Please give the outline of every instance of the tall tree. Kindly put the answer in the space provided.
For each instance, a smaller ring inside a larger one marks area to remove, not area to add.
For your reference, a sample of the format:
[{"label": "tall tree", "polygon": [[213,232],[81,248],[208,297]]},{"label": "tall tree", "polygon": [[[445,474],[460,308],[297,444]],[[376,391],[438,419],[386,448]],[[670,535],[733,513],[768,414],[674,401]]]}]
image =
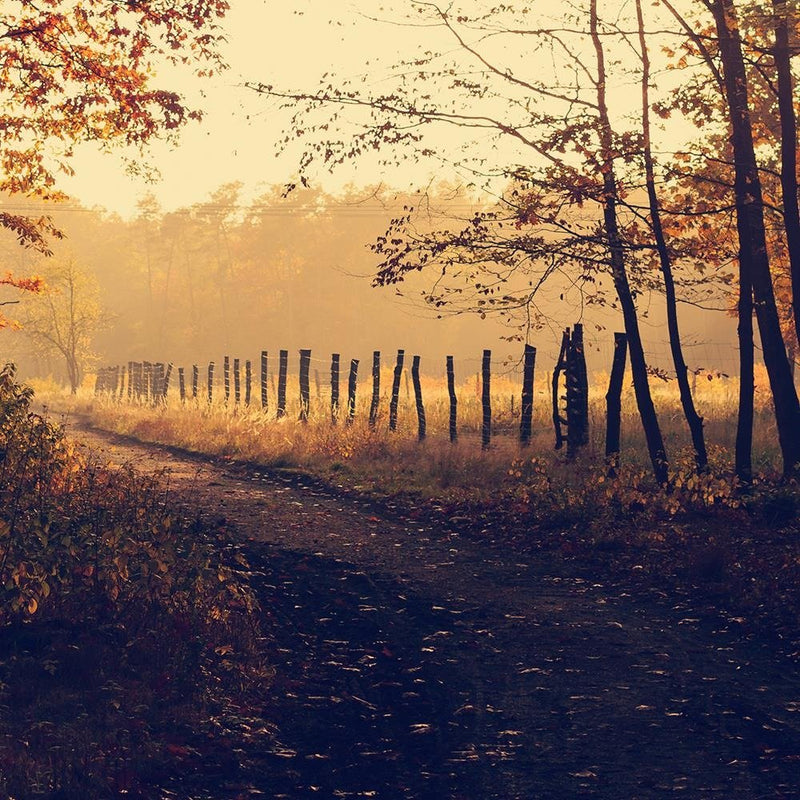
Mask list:
[{"label": "tall tree", "polygon": [[790,30],[796,25],[797,19],[789,0],[772,0],[772,24],[774,32],[774,42],[773,55],[776,75],[775,88],[778,103],[780,127],[780,176],[784,225],[791,277],[793,318],[797,339],[800,343],[800,207],[798,201],[797,151],[798,144],[794,84],[791,66]]},{"label": "tall tree", "polygon": [[656,179],[651,137],[650,102],[651,65],[641,0],[635,0],[640,55],[642,66],[641,84],[642,104],[641,114],[643,159],[651,228],[664,284],[669,342],[682,406],[692,439],[697,467],[701,473],[707,469],[708,459],[702,420],[695,407],[688,375],[688,368],[684,357],[677,311],[677,297],[671,255],[662,223],[661,205],[656,186]]},{"label": "tall tree", "polygon": [[[763,354],[772,392],[779,438],[785,473],[790,474],[800,466],[800,409],[780,325],[769,262],[764,215],[764,203],[751,123],[747,76],[736,10],[733,0],[708,0],[707,5],[715,23],[731,132],[731,142],[734,159],[734,189],[739,242],[740,296],[739,318],[742,365],[742,385],[749,379],[752,345],[751,301],[758,322]],[[749,456],[742,450],[737,452],[737,471],[742,479],[749,480]],[[745,414],[753,399],[745,397]],[[743,386],[743,393],[749,391],[749,386]]]},{"label": "tall tree", "polygon": [[607,101],[607,82],[606,61],[597,12],[597,0],[590,0],[589,19],[589,30],[595,52],[597,76],[595,82],[597,97],[597,110],[600,149],[598,157],[603,183],[603,193],[602,206],[605,231],[613,280],[622,311],[628,342],[635,393],[655,477],[662,485],[667,483],[667,457],[649,386],[647,367],[635,303],[631,290],[625,262],[625,254],[620,234],[617,211],[618,203],[618,189],[614,163],[615,148]]}]

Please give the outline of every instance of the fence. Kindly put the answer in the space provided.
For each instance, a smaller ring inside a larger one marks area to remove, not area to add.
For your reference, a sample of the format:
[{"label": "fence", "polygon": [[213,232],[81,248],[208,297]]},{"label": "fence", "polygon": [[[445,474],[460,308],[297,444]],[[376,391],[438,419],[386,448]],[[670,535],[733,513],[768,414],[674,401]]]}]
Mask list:
[{"label": "fence", "polygon": [[[568,457],[588,442],[588,384],[582,326],[577,324],[564,331],[561,351],[552,373],[551,388],[552,417],[556,450],[566,444]],[[173,364],[160,362],[131,361],[99,370],[94,393],[130,403],[157,405],[165,403],[172,387]],[[201,397],[199,364],[191,366],[191,381],[187,387],[185,367],[178,367],[177,393],[182,404],[221,403],[230,408],[253,407],[253,362],[224,355],[221,387],[215,382],[216,362],[210,361],[207,366],[205,392]],[[281,419],[288,414],[289,351],[278,351],[277,387],[269,351],[263,350],[259,360],[260,412],[271,416],[270,393],[275,400],[274,419]],[[345,424],[352,425],[356,417],[359,359],[351,359],[347,375],[347,401],[344,409],[340,408],[342,368],[341,353],[332,353],[329,362],[329,423],[336,426],[342,416]],[[615,334],[615,351],[611,385],[607,397],[607,455],[612,461],[619,450],[620,406],[626,347],[625,334]],[[518,439],[523,448],[531,442],[534,399],[535,347],[526,344],[522,356],[522,385],[519,403]],[[481,356],[476,388],[480,398],[480,439],[482,449],[490,448],[493,431],[492,388],[492,351],[486,348]],[[311,406],[311,351],[303,348],[299,353],[297,380],[300,422],[308,423]],[[453,355],[445,358],[448,412],[448,432],[451,443],[459,439],[459,403]],[[428,422],[420,374],[421,356],[413,355],[410,369],[419,442],[428,436]],[[388,425],[390,432],[397,429],[401,386],[406,360],[405,350],[396,351],[388,404]],[[368,424],[373,427],[379,423],[381,401],[382,353],[375,350],[372,355],[370,400],[367,415]],[[317,401],[322,398],[320,370],[314,369],[314,379]],[[513,412],[515,400],[513,394],[510,399]],[[214,396],[222,388],[222,398]]]}]

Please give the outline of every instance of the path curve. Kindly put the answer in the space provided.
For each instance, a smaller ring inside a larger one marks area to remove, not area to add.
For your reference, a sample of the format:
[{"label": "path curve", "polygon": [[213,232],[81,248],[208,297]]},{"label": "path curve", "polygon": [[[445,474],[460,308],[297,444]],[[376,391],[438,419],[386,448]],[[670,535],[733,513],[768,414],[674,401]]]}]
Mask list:
[{"label": "path curve", "polygon": [[219,776],[216,797],[251,795],[279,798],[347,797],[527,800],[580,797],[648,800],[675,795],[691,798],[800,798],[800,685],[795,666],[777,656],[770,641],[735,618],[696,615],[690,606],[654,593],[639,597],[599,576],[595,580],[549,553],[521,556],[501,546],[377,512],[374,506],[312,484],[303,488],[290,476],[249,469],[82,427],[69,432],[114,463],[131,462],[144,471],[167,469],[173,497],[200,509],[210,521],[226,522],[244,540],[259,575],[255,584],[274,641],[275,698],[262,714],[276,726],[253,752],[242,753],[237,770]]}]

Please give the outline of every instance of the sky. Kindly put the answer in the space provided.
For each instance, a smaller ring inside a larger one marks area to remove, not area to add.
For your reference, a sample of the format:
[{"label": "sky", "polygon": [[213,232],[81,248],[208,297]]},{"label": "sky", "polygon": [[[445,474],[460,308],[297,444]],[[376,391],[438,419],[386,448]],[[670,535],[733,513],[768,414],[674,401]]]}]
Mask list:
[{"label": "sky", "polygon": [[[147,162],[158,170],[161,180],[152,184],[126,173],[125,156],[139,163],[139,154],[121,152],[99,153],[95,144],[78,145],[73,163],[75,176],[61,180],[61,188],[87,206],[101,206],[126,216],[134,213],[138,198],[151,191],[167,211],[204,200],[224,182],[239,181],[245,184],[244,198],[257,194],[259,186],[287,183],[296,171],[297,155],[275,153],[283,131],[289,127],[289,112],[279,108],[279,102],[244,87],[246,81],[269,83],[277,87],[313,90],[326,72],[341,78],[365,77],[374,90],[382,87],[380,64],[388,66],[422,49],[449,51],[454,44],[440,29],[429,26],[400,25],[368,18],[372,14],[384,14],[395,23],[401,17],[371,0],[231,0],[231,9],[223,24],[228,41],[222,54],[231,68],[216,78],[201,80],[184,71],[159,70],[157,84],[184,93],[194,107],[203,108],[204,120],[184,127],[177,147],[156,141],[148,147]],[[416,168],[406,162],[401,169],[392,172],[362,160],[330,177],[320,176],[324,188],[335,191],[351,181],[367,185],[383,180],[400,189],[426,182],[435,163]],[[535,62],[524,41],[513,55],[500,50],[496,61],[517,64],[520,75],[530,74]],[[639,96],[625,81],[616,87],[617,97],[632,103]],[[546,17],[559,7],[555,0],[543,0],[536,10]],[[481,44],[491,53],[492,42],[506,43],[502,38]],[[397,3],[397,9],[414,8],[412,3]]]},{"label": "sky", "polygon": [[[148,147],[147,161],[160,172],[160,180],[154,184],[128,174],[125,158],[138,160],[138,155],[116,149],[105,154],[89,143],[78,146],[73,164],[75,176],[62,178],[59,187],[88,206],[101,206],[126,216],[134,213],[138,198],[151,191],[167,211],[203,200],[224,182],[239,181],[245,183],[245,195],[257,193],[259,185],[285,184],[297,169],[295,157],[276,157],[276,144],[288,121],[288,113],[277,108],[277,103],[244,87],[245,81],[260,81],[278,86],[314,88],[326,70],[349,76],[363,72],[365,62],[397,54],[406,32],[363,19],[347,0],[271,0],[232,0],[232,8],[223,24],[228,41],[224,55],[231,68],[217,78],[201,80],[183,72],[159,74],[159,81],[181,91],[205,112],[201,123],[191,123],[183,130],[177,148],[158,141]],[[359,172],[345,170],[326,183],[334,190],[359,177]],[[329,24],[330,15],[338,15],[341,24]]]}]

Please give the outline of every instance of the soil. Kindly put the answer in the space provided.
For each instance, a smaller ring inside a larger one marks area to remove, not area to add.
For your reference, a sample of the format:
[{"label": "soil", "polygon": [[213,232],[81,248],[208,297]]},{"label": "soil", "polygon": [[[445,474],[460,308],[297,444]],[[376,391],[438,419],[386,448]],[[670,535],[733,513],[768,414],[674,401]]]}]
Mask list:
[{"label": "soil", "polygon": [[240,710],[247,744],[231,746],[234,757],[212,767],[186,760],[166,782],[164,797],[381,798],[430,798],[520,800],[581,797],[638,800],[676,795],[691,798],[800,798],[800,675],[773,635],[718,607],[607,571],[601,554],[590,562],[565,559],[554,551],[519,553],[491,534],[467,534],[290,473],[272,472],[136,442],[86,427],[71,432],[114,463],[132,462],[143,470],[167,469],[174,501],[201,512],[211,524],[224,524],[246,545],[265,622],[275,676],[266,708]]}]

